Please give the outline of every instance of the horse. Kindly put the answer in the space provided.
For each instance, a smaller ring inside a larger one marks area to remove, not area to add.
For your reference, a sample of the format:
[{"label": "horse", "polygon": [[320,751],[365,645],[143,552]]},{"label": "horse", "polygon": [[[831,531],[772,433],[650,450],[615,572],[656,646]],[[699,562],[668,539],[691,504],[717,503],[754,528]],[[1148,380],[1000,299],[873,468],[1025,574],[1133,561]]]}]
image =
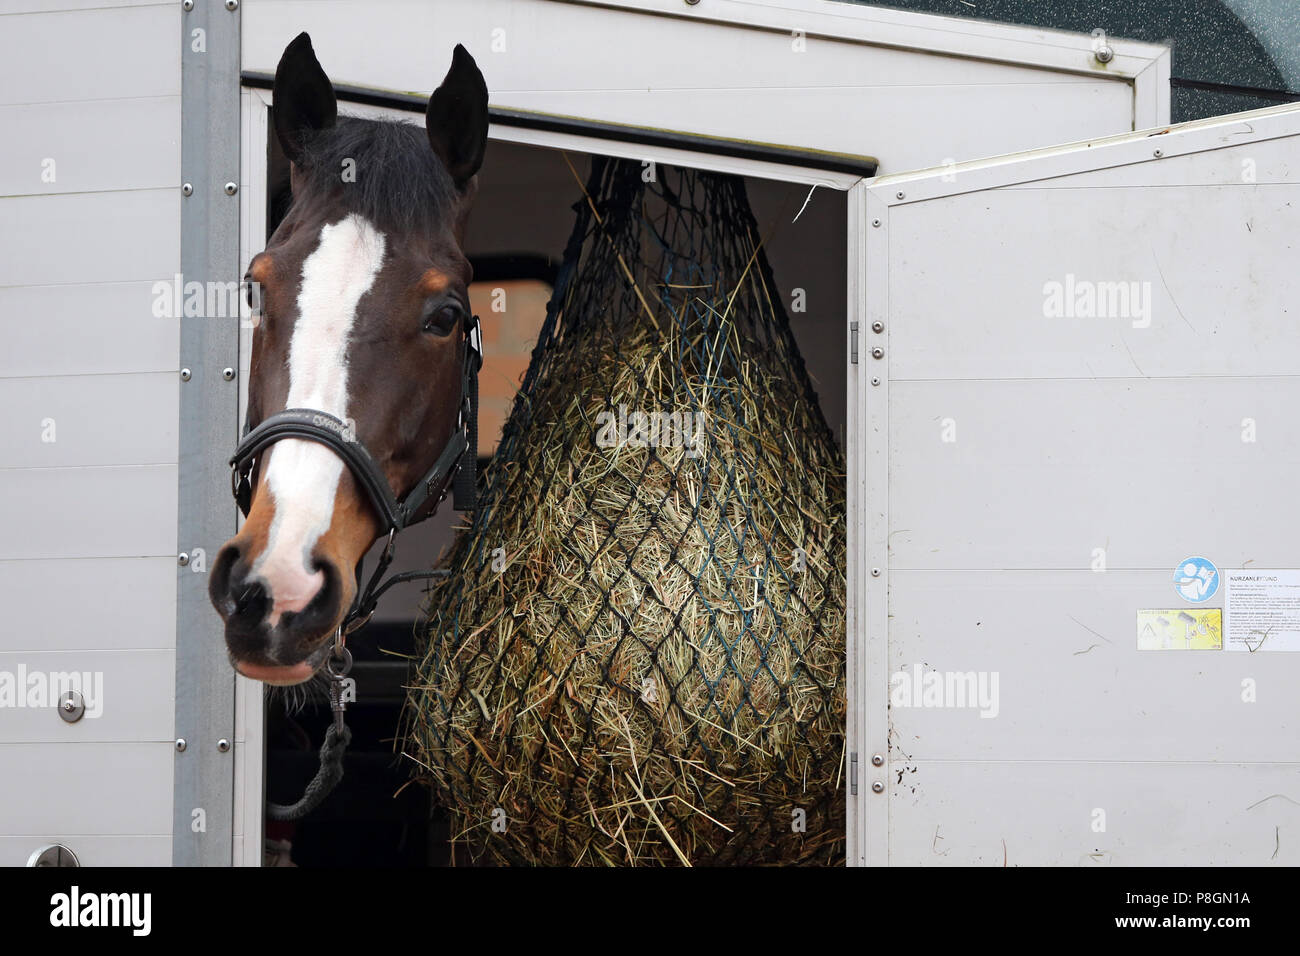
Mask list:
[{"label": "horse", "polygon": [[276,71],[273,90],[274,132],[290,163],[291,206],[264,249],[252,258],[244,280],[261,294],[252,344],[246,433],[232,461],[235,496],[247,519],[212,562],[209,596],[223,622],[230,663],[241,675],[273,685],[295,685],[313,678],[340,643],[362,597],[372,597],[373,584],[360,591],[361,560],[374,543],[387,534],[386,565],[397,530],[432,514],[460,467],[473,465],[467,392],[481,354],[467,291],[473,272],[462,243],[487,142],[488,88],[472,56],[458,43],[445,79],[428,100],[424,125],[339,116],[335,91],[304,32],[286,46]]}]

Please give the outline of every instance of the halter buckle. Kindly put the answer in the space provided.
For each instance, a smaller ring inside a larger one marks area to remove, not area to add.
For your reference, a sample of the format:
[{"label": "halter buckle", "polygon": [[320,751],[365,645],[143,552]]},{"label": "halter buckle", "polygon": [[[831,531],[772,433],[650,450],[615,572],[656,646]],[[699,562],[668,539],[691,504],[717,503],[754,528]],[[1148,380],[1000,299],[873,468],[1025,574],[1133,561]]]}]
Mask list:
[{"label": "halter buckle", "polygon": [[482,346],[481,323],[478,315],[473,315],[467,331],[467,337],[470,349],[474,352],[481,368],[482,357],[483,351]]},{"label": "halter buckle", "polygon": [[242,470],[238,461],[231,463],[231,491],[238,507],[246,516],[251,503],[251,477],[255,459],[249,459],[247,471]]}]

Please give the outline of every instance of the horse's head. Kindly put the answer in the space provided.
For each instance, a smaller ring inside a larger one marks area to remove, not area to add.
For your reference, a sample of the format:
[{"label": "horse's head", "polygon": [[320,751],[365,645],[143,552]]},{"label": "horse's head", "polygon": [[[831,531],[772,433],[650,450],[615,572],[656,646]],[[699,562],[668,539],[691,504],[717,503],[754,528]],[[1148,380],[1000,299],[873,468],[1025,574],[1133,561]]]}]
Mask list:
[{"label": "horse's head", "polygon": [[[424,131],[416,125],[338,117],[335,94],[304,33],[287,46],[277,69],[274,88],[274,130],[291,164],[292,207],[247,272],[261,294],[261,316],[253,336],[248,408],[250,427],[287,408],[315,410],[344,423],[347,437],[366,449],[389,486],[384,492],[400,500],[436,464],[458,426],[471,268],[460,246],[486,143],[488,120],[486,85],[472,57],[458,44],[447,76],[429,100]],[[357,592],[355,567],[374,541],[388,530],[359,474],[327,443],[281,436],[260,450],[252,467],[247,518],[239,533],[223,546],[211,569],[210,598],[225,622],[227,647],[235,667],[248,677],[279,685],[304,682],[321,666]]]}]

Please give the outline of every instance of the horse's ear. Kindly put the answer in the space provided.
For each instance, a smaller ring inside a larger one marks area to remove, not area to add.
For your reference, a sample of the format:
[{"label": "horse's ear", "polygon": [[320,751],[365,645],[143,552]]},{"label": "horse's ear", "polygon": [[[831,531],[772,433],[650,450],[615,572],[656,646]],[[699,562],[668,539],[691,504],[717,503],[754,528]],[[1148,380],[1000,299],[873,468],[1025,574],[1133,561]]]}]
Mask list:
[{"label": "horse's ear", "polygon": [[473,58],[462,45],[456,44],[451,66],[443,82],[431,95],[426,112],[426,127],[433,150],[442,159],[458,188],[463,188],[481,166],[486,146],[488,125],[488,90],[483,77]]},{"label": "horse's ear", "polygon": [[277,136],[286,155],[293,162],[298,162],[301,153],[304,134],[333,126],[337,118],[337,103],[332,84],[317,60],[308,34],[303,32],[287,45],[277,67],[273,93],[274,120]]}]

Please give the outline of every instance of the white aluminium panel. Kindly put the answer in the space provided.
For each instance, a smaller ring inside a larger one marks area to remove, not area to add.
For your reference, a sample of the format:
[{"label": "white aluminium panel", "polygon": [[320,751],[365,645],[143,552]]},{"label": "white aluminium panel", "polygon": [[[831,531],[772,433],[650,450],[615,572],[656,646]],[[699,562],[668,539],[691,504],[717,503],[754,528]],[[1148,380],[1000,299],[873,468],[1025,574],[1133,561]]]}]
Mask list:
[{"label": "white aluminium panel", "polygon": [[[79,845],[73,838],[76,834],[131,837],[171,837],[173,743],[168,740],[127,743],[69,743],[57,746],[46,743],[0,743],[0,779],[10,783],[6,788],[0,836],[66,836],[68,844],[76,853]],[[0,859],[0,865],[22,865],[31,850],[42,844],[35,841],[21,858]],[[5,841],[0,843],[9,853],[18,849],[14,842]]]},{"label": "white aluminium panel", "polygon": [[[917,761],[906,764],[905,782],[891,789],[890,864],[916,866],[1295,866],[1300,852],[1284,838],[1300,824],[1300,809],[1280,795],[1294,792],[1298,777],[1294,765],[1247,762],[1098,763],[1073,761]],[[1107,810],[1104,833],[1093,832],[1090,825],[1096,810]]]},{"label": "white aluminium panel", "polygon": [[812,0],[754,3],[720,0],[691,7],[676,0],[478,0],[432,5],[396,0],[248,0],[243,5],[243,70],[272,74],[285,45],[301,31],[308,31],[324,68],[335,82],[390,90],[428,92],[441,80],[455,42],[465,43],[484,72],[493,105],[642,127],[879,158],[884,171],[912,169],[1168,123],[1168,52],[1165,47],[1112,39],[1116,57],[1106,65],[1096,61],[1090,36]]},{"label": "white aluminium panel", "polygon": [[[175,562],[177,487],[177,469],[175,464],[0,469],[0,526],[6,530],[0,541],[0,563],[7,559],[113,558],[170,555]],[[157,599],[157,595],[135,595],[136,600]]]},{"label": "white aluminium panel", "polygon": [[179,322],[152,314],[153,287],[158,280],[167,281],[170,288],[175,269],[174,253],[166,264],[172,269],[172,276],[160,274],[152,278],[92,283],[0,286],[0,340],[6,344],[0,351],[0,378],[169,371],[175,375],[179,369],[178,348]]},{"label": "white aluminium panel", "polygon": [[178,322],[153,315],[154,283],[173,281],[179,261],[181,4],[171,3],[0,0],[0,272],[0,404],[8,413],[0,433],[0,598],[11,613],[0,639],[0,679],[78,673],[100,683],[102,712],[69,724],[25,692],[23,707],[7,695],[0,714],[0,865],[23,865],[33,849],[53,841],[69,844],[84,865],[166,863],[171,859],[176,589]]},{"label": "white aluminium panel", "polygon": [[[0,215],[4,215],[5,227],[0,233],[0,286],[26,286],[171,280],[176,272],[176,225],[179,220],[181,196],[178,188],[137,190],[120,190],[82,194],[33,195],[0,199]],[[149,293],[133,306],[140,314],[149,315],[154,297]]]},{"label": "white aluminium panel", "polygon": [[34,12],[21,12],[6,16],[0,35],[0,106],[7,105],[103,100],[132,97],[178,96],[180,92],[180,2],[146,6],[100,5],[95,9],[51,10],[49,4]]},{"label": "white aluminium panel", "polygon": [[136,6],[160,6],[159,0],[0,0],[0,15],[10,15],[20,13],[51,13],[106,8],[120,8]]},{"label": "white aluminium panel", "polygon": [[1108,569],[1172,569],[1179,559],[1214,548],[1213,560],[1224,566],[1289,567],[1297,562],[1297,523],[1260,505],[1267,502],[1280,511],[1300,482],[1300,423],[1293,414],[1300,388],[1296,376],[1188,376],[1138,377],[1100,379],[1023,378],[893,381],[890,399],[890,566],[894,569],[1090,569],[1102,547]]},{"label": "white aluminium panel", "polygon": [[[154,557],[83,557],[48,559],[0,559],[0,605],[9,609],[5,628],[0,631],[0,654],[29,650],[54,651],[109,650],[126,646],[136,649],[173,649],[175,644],[176,609],[175,602],[176,556],[170,553]],[[94,608],[94,626],[89,626],[84,608]],[[72,613],[51,613],[51,608],[72,608]]]},{"label": "white aluminium panel", "polygon": [[80,865],[84,867],[122,866],[161,867],[172,865],[171,833],[143,835],[136,834],[122,835],[74,834],[55,828],[29,835],[19,836],[0,836],[0,866],[24,866],[34,849],[50,844],[62,842],[73,845]]},{"label": "white aluminium panel", "polygon": [[[0,378],[0,405],[11,413],[0,420],[0,446],[6,449],[3,464],[5,468],[105,465],[174,464],[177,457],[177,375],[171,371],[139,374],[51,376]],[[167,320],[158,320],[158,331],[165,336]]]},{"label": "white aluminium panel", "polygon": [[180,179],[178,131],[180,104],[179,95],[105,100],[87,100],[0,106],[0,128],[5,130],[4,146],[0,150],[0,196],[100,191],[114,189],[175,188]]},{"label": "white aluminium panel", "polygon": [[[103,651],[25,651],[0,654],[0,673],[28,679],[22,706],[7,706],[0,721],[0,744],[78,744],[152,741],[164,743],[174,741],[174,721],[159,717],[166,704],[174,704],[173,692],[175,665],[174,649],[119,649]],[[77,689],[85,702],[85,714],[73,723],[64,722],[54,705],[59,695],[47,693],[51,687]],[[130,633],[118,633],[119,642],[125,643]]]},{"label": "white aluminium panel", "polygon": [[[1138,610],[1191,608],[1172,587],[1173,567],[1194,554],[1224,567],[1296,567],[1300,520],[1292,503],[1300,478],[1300,377],[1294,323],[1300,206],[1300,107],[1287,106],[929,171],[877,178],[854,190],[865,266],[854,311],[866,337],[858,375],[860,433],[853,460],[866,482],[855,561],[882,570],[851,642],[857,674],[852,711],[862,774],[849,851],[854,862],[932,865],[983,864],[1008,864],[1266,864],[1298,860],[1274,835],[1295,822],[1293,805],[1269,797],[1300,781],[1300,699],[1288,691],[1300,676],[1296,655],[1137,650]],[[890,694],[917,670],[977,676],[998,686],[996,712],[984,719],[976,706],[923,706]],[[874,751],[887,757],[879,772],[865,762]],[[1221,591],[1205,607],[1222,608]]]}]

